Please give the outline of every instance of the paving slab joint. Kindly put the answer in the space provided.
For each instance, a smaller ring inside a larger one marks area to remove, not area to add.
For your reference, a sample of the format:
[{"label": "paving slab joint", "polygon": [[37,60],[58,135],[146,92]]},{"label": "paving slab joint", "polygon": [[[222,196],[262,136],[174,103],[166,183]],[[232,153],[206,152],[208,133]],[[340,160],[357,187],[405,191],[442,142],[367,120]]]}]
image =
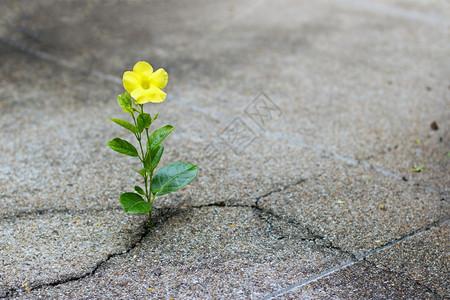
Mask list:
[{"label": "paving slab joint", "polygon": [[437,298],[446,298],[431,288],[403,273],[397,273],[386,268],[379,267],[374,263],[366,259],[372,255],[392,247],[403,241],[414,237],[434,227],[437,227],[449,221],[450,220],[450,216],[446,216],[425,226],[420,229],[403,236],[375,249],[369,251],[361,255],[357,256],[350,254],[350,259],[342,264],[326,270],[316,275],[266,295],[261,299],[271,299],[296,290],[306,285],[319,280],[354,265],[359,262],[363,261],[375,268],[379,268],[392,274],[399,275],[406,277],[410,280],[421,286]]},{"label": "paving slab joint", "polygon": [[436,220],[433,222],[424,226],[419,229],[402,236],[387,243],[356,257],[356,260],[360,261],[365,259],[386,249],[388,249],[394,246],[403,241],[414,237],[432,228],[437,227],[449,221],[450,220],[450,216],[448,215],[440,219]]},{"label": "paving slab joint", "polygon": [[394,277],[400,276],[406,280],[412,282],[421,287],[438,299],[445,299],[444,295],[441,295],[436,291],[430,287],[420,281],[416,279],[404,272],[397,272],[390,269],[386,267],[378,265],[374,262],[370,261],[366,259],[368,257],[364,257],[363,260],[370,267],[378,269],[388,274],[391,274],[393,278]]},{"label": "paving slab joint", "polygon": [[445,295],[441,295],[441,294],[425,284],[418,280],[412,277],[404,272],[397,272],[387,268],[383,266],[378,265],[374,262],[368,260],[367,258],[374,254],[382,251],[386,249],[394,246],[404,240],[409,239],[418,235],[434,227],[438,227],[444,223],[449,221],[450,217],[447,216],[434,222],[426,225],[420,229],[413,232],[407,235],[403,236],[369,252],[362,256],[356,258],[360,261],[364,261],[371,266],[378,269],[382,270],[387,273],[396,275],[400,275],[405,278],[424,288],[428,292],[432,294],[437,298],[445,299]]}]

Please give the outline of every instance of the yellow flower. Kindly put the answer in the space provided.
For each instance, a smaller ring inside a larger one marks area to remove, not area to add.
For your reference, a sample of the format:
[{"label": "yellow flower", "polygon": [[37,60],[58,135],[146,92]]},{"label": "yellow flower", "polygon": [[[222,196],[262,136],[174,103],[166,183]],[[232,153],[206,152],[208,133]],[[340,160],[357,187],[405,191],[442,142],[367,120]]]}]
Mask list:
[{"label": "yellow flower", "polygon": [[126,71],[123,75],[123,85],[125,89],[136,101],[139,104],[150,102],[158,103],[164,101],[166,97],[166,93],[161,90],[167,85],[168,79],[168,74],[162,67],[154,72],[152,67],[148,62],[140,61],[134,65],[133,71]]}]

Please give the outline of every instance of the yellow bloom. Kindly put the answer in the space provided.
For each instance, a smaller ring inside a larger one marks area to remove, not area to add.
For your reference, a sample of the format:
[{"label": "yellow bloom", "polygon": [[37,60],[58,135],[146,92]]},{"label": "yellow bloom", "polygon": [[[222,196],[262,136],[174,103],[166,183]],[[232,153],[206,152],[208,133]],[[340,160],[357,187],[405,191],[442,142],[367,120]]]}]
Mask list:
[{"label": "yellow bloom", "polygon": [[150,102],[158,103],[164,101],[167,94],[161,90],[167,85],[168,79],[168,74],[162,67],[154,72],[152,67],[148,62],[140,61],[134,65],[133,71],[126,71],[123,75],[123,85],[125,89],[136,101],[139,104]]}]

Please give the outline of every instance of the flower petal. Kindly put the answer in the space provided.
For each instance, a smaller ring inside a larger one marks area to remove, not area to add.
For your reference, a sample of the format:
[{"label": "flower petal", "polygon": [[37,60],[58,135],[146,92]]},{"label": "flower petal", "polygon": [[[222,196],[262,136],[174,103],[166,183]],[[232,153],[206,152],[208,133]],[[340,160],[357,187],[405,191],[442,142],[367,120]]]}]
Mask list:
[{"label": "flower petal", "polygon": [[166,93],[159,89],[154,86],[153,86],[148,89],[144,89],[140,87],[131,92],[131,96],[135,99],[138,104],[143,104],[149,102],[158,103],[164,101],[166,96]]},{"label": "flower petal", "polygon": [[140,61],[136,63],[133,68],[133,72],[137,73],[140,76],[144,78],[149,78],[152,74],[153,70],[152,66],[148,63],[144,61]]},{"label": "flower petal", "polygon": [[125,89],[128,93],[130,93],[134,90],[140,87],[140,80],[139,76],[135,73],[130,71],[126,71],[123,75],[123,85]]},{"label": "flower petal", "polygon": [[151,75],[149,79],[150,85],[153,85],[158,88],[162,89],[166,87],[168,80],[168,75],[166,71],[164,69],[160,68]]}]

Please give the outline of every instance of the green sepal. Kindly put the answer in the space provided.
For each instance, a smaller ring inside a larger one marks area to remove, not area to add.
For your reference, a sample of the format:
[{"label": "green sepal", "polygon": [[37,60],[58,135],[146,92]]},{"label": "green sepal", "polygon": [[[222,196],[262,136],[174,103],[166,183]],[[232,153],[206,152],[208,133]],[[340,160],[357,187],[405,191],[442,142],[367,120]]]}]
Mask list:
[{"label": "green sepal", "polygon": [[130,143],[126,141],[119,138],[115,138],[107,143],[107,147],[108,146],[113,150],[119,153],[127,155],[134,157],[138,157],[138,153],[135,147]]},{"label": "green sepal", "polygon": [[158,118],[159,114],[160,113],[155,113],[157,114],[153,117],[152,122],[152,123]]},{"label": "green sepal", "polygon": [[137,131],[136,127],[132,124],[124,120],[112,118],[108,118],[112,121],[119,125],[135,134],[137,133]]},{"label": "green sepal", "polygon": [[150,136],[148,141],[147,142],[147,149],[151,150],[161,143],[161,142],[176,128],[171,125],[166,125],[162,127],[155,130]]},{"label": "green sepal", "polygon": [[157,196],[164,195],[177,190],[185,186],[194,180],[197,175],[198,171],[197,166],[189,163],[183,162],[176,162],[167,165],[158,170],[153,177],[151,184],[151,193]]},{"label": "green sepal", "polygon": [[152,208],[151,204],[145,201],[139,194],[129,192],[127,193],[123,193],[120,197],[120,202],[125,212],[132,214],[141,214],[150,212]]},{"label": "green sepal", "polygon": [[119,105],[124,111],[128,113],[133,114],[134,110],[132,106],[132,103],[130,94],[126,93],[125,93],[118,96],[117,101]]},{"label": "green sepal", "polygon": [[139,186],[135,186],[134,188],[136,192],[137,192],[142,195],[146,195],[145,194],[144,190],[140,187]]},{"label": "green sepal", "polygon": [[152,120],[150,114],[144,113],[145,114],[140,114],[137,119],[137,124],[139,132],[142,132],[144,129],[148,129],[150,126],[152,122]]}]

